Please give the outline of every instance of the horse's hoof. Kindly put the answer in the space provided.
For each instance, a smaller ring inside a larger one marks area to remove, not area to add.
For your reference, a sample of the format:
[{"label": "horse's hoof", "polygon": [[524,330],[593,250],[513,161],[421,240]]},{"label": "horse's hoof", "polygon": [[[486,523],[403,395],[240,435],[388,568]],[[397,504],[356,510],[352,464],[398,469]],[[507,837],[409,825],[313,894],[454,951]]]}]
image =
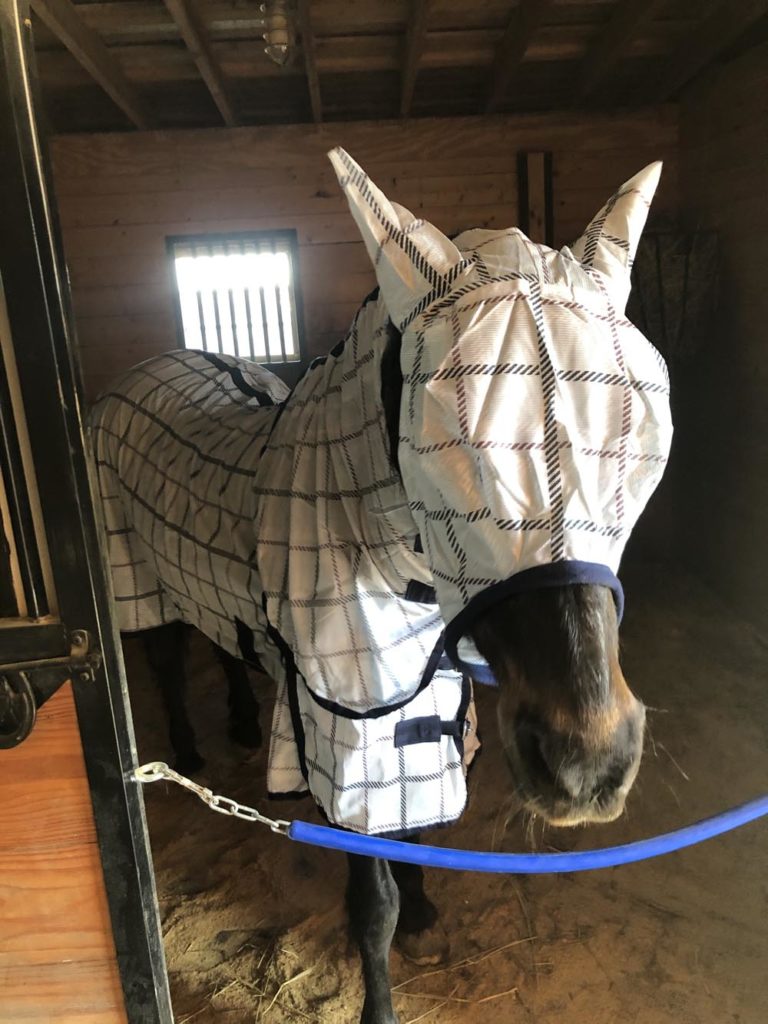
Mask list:
[{"label": "horse's hoof", "polygon": [[432,966],[441,964],[447,961],[450,951],[450,944],[449,937],[439,920],[429,928],[419,932],[406,933],[398,931],[395,936],[395,945],[398,950],[406,959],[419,966]]},{"label": "horse's hoof", "polygon": [[237,722],[230,725],[228,732],[230,739],[240,745],[248,749],[259,749],[262,744],[262,733],[258,721],[254,722]]},{"label": "horse's hoof", "polygon": [[196,751],[195,751],[178,756],[174,764],[174,770],[183,775],[192,775],[200,772],[205,765],[205,759]]}]

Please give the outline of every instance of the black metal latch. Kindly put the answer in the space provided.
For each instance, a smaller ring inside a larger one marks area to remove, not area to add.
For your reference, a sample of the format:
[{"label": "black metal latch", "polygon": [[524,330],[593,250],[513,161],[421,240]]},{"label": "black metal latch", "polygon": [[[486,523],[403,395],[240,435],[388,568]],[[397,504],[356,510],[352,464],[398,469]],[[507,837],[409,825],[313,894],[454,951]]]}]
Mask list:
[{"label": "black metal latch", "polygon": [[30,733],[34,725],[37,710],[69,679],[76,679],[82,682],[92,682],[101,663],[101,651],[92,646],[92,639],[87,630],[73,630],[69,636],[70,652],[67,656],[36,660],[19,661],[15,663],[0,665],[0,749],[18,746]]}]

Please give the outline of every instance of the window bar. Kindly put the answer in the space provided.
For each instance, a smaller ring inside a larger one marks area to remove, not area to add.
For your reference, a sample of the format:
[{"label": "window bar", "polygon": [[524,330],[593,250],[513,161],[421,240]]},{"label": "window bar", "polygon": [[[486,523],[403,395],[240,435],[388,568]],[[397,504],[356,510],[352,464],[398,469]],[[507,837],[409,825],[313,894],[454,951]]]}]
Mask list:
[{"label": "window bar", "polygon": [[[214,282],[212,288],[212,292],[214,315],[218,349],[216,350],[223,355],[223,342],[220,311],[218,295],[219,290]],[[215,254],[212,246],[208,246],[210,257],[214,257]]]},{"label": "window bar", "polygon": [[[196,289],[196,295],[198,315],[202,343],[204,351],[209,351],[208,347],[207,334],[205,320],[205,313],[203,305],[202,293],[202,289]],[[200,255],[198,246],[192,246],[192,254],[195,259]]]},{"label": "window bar", "polygon": [[265,362],[269,363],[273,362],[269,334],[269,330],[266,306],[264,286],[260,280],[259,285],[259,291],[265,349]]},{"label": "window bar", "polygon": [[[255,360],[256,356],[255,351],[251,308],[248,281],[246,277],[243,287],[246,323],[247,327],[250,357]],[[239,250],[244,259],[247,253],[244,242],[240,240],[239,245]],[[247,272],[247,263],[246,265],[246,274]]]},{"label": "window bar", "polygon": [[286,303],[288,311],[288,320],[290,324],[292,345],[292,357],[299,362],[301,358],[295,285],[297,277],[297,267],[294,252],[289,244],[285,247],[289,263],[289,286],[286,290]]},{"label": "window bar", "polygon": [[[237,323],[234,302],[233,288],[229,286],[228,291],[229,312],[232,336],[235,353],[237,357],[241,356],[237,327]],[[225,255],[230,256],[232,252],[229,245],[225,245]]]},{"label": "window bar", "polygon": [[[285,336],[282,312],[281,291],[280,285],[275,283],[275,300],[277,312],[280,345],[282,360],[284,364],[286,361]],[[273,255],[277,254],[276,253],[274,238],[270,238],[270,248]]]},{"label": "window bar", "polygon": [[204,311],[202,301],[202,292],[198,289],[196,293],[199,323],[203,348],[206,352],[208,350]]},{"label": "window bar", "polygon": [[233,340],[236,356],[241,356],[237,327],[234,303],[233,290],[231,287],[228,291],[230,317]]}]

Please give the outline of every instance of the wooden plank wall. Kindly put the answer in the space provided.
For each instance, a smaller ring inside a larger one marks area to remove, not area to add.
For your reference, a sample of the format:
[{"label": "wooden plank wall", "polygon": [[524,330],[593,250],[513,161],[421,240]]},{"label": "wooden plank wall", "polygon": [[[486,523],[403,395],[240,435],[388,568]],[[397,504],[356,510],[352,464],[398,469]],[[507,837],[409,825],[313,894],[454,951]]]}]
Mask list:
[{"label": "wooden plank wall", "polygon": [[0,833],[0,1024],[125,1024],[126,1020],[92,811],[72,693],[68,683],[40,710],[34,731],[20,747],[0,751],[0,801],[3,809]]},{"label": "wooden plank wall", "polygon": [[326,125],[319,129],[297,126],[58,137],[53,143],[54,173],[87,389],[91,397],[115,375],[141,359],[177,345],[171,282],[166,261],[165,240],[167,235],[253,229],[296,228],[299,237],[301,282],[309,356],[326,352],[346,331],[352,316],[373,283],[368,261],[324,153],[334,145],[343,144],[392,198],[431,219],[447,233],[473,226],[506,227],[517,217],[516,156],[520,150],[553,150],[556,242],[571,241],[619,184],[651,159],[665,158],[667,168],[656,211],[674,213],[677,207],[677,115],[667,108],[619,116],[542,115]]},{"label": "wooden plank wall", "polygon": [[685,216],[691,228],[716,229],[720,242],[719,312],[708,336],[702,336],[699,354],[680,381],[680,436],[687,475],[684,544],[690,563],[705,574],[719,592],[766,632],[765,610],[768,606],[768,543],[764,527],[768,498],[768,204],[768,43],[732,59],[693,85],[685,94],[681,105],[681,192]]}]

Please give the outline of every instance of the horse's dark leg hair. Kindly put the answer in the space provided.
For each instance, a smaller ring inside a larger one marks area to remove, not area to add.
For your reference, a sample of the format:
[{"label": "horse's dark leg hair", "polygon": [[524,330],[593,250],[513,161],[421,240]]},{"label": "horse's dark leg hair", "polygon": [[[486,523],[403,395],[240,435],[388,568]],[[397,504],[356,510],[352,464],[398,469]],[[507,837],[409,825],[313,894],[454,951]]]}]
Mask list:
[{"label": "horse's dark leg hair", "polygon": [[147,631],[142,636],[149,666],[159,688],[168,718],[170,741],[176,757],[175,768],[183,773],[194,773],[203,767],[204,761],[196,748],[194,733],[187,714],[185,699],[186,678],[184,668],[184,625],[179,622],[172,622]]},{"label": "horse's dark leg hair", "polygon": [[213,643],[215,654],[225,673],[228,683],[229,735],[236,742],[246,747],[255,749],[261,746],[262,736],[259,721],[259,705],[253,693],[244,662],[230,654],[218,645]]},{"label": "horse's dark leg hair", "polygon": [[398,1018],[393,1009],[389,968],[389,953],[399,914],[399,893],[388,861],[348,853],[349,873],[347,901],[351,933],[361,952],[365,997],[360,1024],[398,1024]]},{"label": "horse's dark leg hair", "polygon": [[[390,862],[391,871],[400,893],[400,913],[397,928],[398,932],[406,934],[417,934],[433,926],[438,919],[438,910],[424,892],[424,871],[421,865],[398,862]],[[407,841],[417,843],[421,840],[417,835]]]}]

